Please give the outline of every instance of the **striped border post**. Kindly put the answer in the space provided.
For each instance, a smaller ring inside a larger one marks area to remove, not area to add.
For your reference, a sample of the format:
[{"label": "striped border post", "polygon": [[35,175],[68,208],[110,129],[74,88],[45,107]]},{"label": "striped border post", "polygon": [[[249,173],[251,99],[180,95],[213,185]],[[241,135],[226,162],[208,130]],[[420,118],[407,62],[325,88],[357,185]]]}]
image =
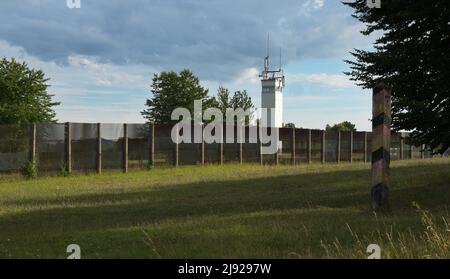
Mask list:
[{"label": "striped border post", "polygon": [[391,117],[391,97],[389,87],[383,84],[380,84],[373,89],[373,109],[372,132],[372,189],[371,193],[373,209],[379,209],[387,206],[388,201],[390,166],[390,137],[391,133],[390,129]]}]

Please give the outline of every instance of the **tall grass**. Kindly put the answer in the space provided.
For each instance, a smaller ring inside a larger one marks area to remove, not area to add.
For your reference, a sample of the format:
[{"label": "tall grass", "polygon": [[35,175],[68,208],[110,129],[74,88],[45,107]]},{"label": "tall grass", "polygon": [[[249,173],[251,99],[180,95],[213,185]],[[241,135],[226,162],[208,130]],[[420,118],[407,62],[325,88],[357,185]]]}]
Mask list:
[{"label": "tall grass", "polygon": [[367,258],[366,247],[370,244],[376,244],[381,247],[381,258],[399,259],[403,259],[407,258],[412,259],[450,259],[450,235],[449,214],[436,218],[427,210],[422,209],[415,201],[412,206],[416,209],[418,217],[420,217],[422,226],[422,231],[418,232],[413,230],[412,228],[408,228],[407,232],[396,231],[393,225],[387,225],[383,222],[377,222],[378,226],[373,233],[362,238],[347,224],[348,233],[353,241],[352,245],[344,247],[338,238],[331,242],[321,241],[321,245],[327,258]]}]

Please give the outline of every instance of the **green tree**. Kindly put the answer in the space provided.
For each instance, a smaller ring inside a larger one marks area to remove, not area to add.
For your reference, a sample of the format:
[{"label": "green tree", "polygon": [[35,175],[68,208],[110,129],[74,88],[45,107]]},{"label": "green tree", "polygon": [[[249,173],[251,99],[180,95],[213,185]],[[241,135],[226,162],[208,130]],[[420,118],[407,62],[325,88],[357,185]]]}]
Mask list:
[{"label": "green tree", "polygon": [[352,54],[356,60],[346,62],[350,64],[351,71],[347,73],[351,78],[365,88],[372,88],[381,83],[387,83],[392,89],[392,122],[394,130],[403,130],[412,131],[410,139],[414,145],[426,144],[442,153],[450,147],[450,57],[448,53],[450,42],[450,6],[447,0],[436,0],[432,1],[420,0],[413,1],[403,0],[391,0],[383,4],[380,9],[372,9],[367,7],[365,0],[343,3],[354,9],[354,17],[366,24],[366,28],[361,34],[369,35],[375,32],[382,35],[375,41],[374,50],[355,50]]},{"label": "green tree", "polygon": [[186,69],[177,74],[176,72],[172,71],[155,74],[152,81],[151,90],[153,97],[147,100],[146,105],[148,108],[141,112],[145,119],[156,124],[166,124],[172,122],[171,117],[172,111],[177,108],[182,107],[188,109],[191,113],[192,116],[194,112],[194,100],[202,100],[203,104],[203,110],[213,105],[213,99],[208,97],[208,89],[203,88],[200,84],[199,79],[190,71]]},{"label": "green tree", "polygon": [[225,117],[227,108],[231,108],[232,107],[231,104],[230,92],[227,88],[223,87],[219,87],[215,100],[215,107],[221,110],[222,113]]},{"label": "green tree", "polygon": [[45,77],[44,71],[40,70],[30,69],[25,62],[20,63],[14,59],[8,60],[4,57],[0,61],[0,124],[15,124],[19,125],[29,123],[47,123],[56,121],[53,107],[61,103],[52,101],[53,95],[48,94],[47,90],[49,86],[47,83],[49,79]]},{"label": "green tree", "polygon": [[295,124],[293,123],[283,123],[283,128],[295,128]]},{"label": "green tree", "polygon": [[224,116],[226,116],[226,109],[235,109],[242,108],[244,111],[249,110],[251,111],[251,115],[245,121],[246,126],[251,122],[255,108],[251,98],[248,94],[246,90],[234,92],[233,96],[230,96],[230,92],[227,88],[223,87],[219,87],[216,97],[214,99],[214,106],[221,110]]},{"label": "green tree", "polygon": [[345,132],[356,131],[356,125],[348,121],[345,121],[331,126],[327,124],[326,127],[326,131],[338,131]]}]

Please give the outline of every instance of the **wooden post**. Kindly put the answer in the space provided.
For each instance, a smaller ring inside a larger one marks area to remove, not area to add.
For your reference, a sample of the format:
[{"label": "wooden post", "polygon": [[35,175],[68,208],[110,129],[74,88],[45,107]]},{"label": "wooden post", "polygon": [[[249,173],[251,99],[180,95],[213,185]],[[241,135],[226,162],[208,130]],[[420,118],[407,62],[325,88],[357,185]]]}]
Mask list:
[{"label": "wooden post", "polygon": [[372,123],[373,127],[372,138],[372,189],[371,193],[373,210],[379,209],[387,206],[388,204],[389,181],[390,167],[390,142],[391,106],[391,100],[390,89],[385,85],[379,85],[373,89],[373,116]]},{"label": "wooden post", "polygon": [[292,156],[291,154],[292,158],[291,161],[294,166],[296,165],[296,128],[292,128]]},{"label": "wooden post", "polygon": [[262,135],[262,131],[261,130],[262,128],[259,123],[257,127],[258,129],[258,134],[259,136],[257,141],[259,142],[259,155],[260,165],[263,165],[264,163],[262,151],[262,143],[261,139]]},{"label": "wooden post", "polygon": [[123,138],[123,172],[126,173],[128,172],[128,150],[129,152],[128,143],[128,126],[127,124],[123,124],[124,135]]},{"label": "wooden post", "polygon": [[96,170],[98,174],[101,174],[102,170],[102,147],[101,128],[101,123],[97,123],[97,157]]},{"label": "wooden post", "polygon": [[219,161],[220,165],[223,165],[224,159],[223,157],[224,153],[224,128],[222,124],[220,131],[219,129],[220,136],[220,140],[221,138],[219,145]]},{"label": "wooden post", "polygon": [[364,132],[364,162],[367,163],[368,161],[368,133],[366,132]]},{"label": "wooden post", "polygon": [[324,129],[322,132],[322,164],[325,164],[326,162],[326,132]]},{"label": "wooden post", "polygon": [[412,161],[413,157],[413,145],[409,145],[410,147],[410,151],[409,149],[410,153],[410,158]]},{"label": "wooden post", "polygon": [[279,135],[279,128],[277,127],[271,127],[271,133],[275,131],[277,134],[277,138],[276,136],[277,140],[276,145],[277,145],[276,149],[275,158],[275,164],[278,165],[279,165],[279,152],[280,152],[278,143]]},{"label": "wooden post", "polygon": [[175,167],[178,167],[179,165],[179,146],[178,142],[179,138],[178,122],[175,127],[176,127],[176,137],[175,150],[175,154],[174,163]]},{"label": "wooden post", "polygon": [[311,129],[308,129],[307,150],[307,158],[308,164],[311,164],[312,160],[311,156],[312,154],[311,155],[312,143],[312,134]]},{"label": "wooden post", "polygon": [[30,133],[30,154],[29,158],[30,162],[35,163],[36,163],[36,149],[37,133],[36,124],[32,123],[34,124],[31,124]]},{"label": "wooden post", "polygon": [[149,157],[148,168],[150,169],[154,168],[155,162],[155,127],[154,123],[150,123],[149,126]]},{"label": "wooden post", "polygon": [[202,134],[201,151],[201,166],[204,166],[205,164],[205,149],[204,132],[204,125],[203,123],[201,124]]},{"label": "wooden post", "polygon": [[400,158],[398,159],[403,160],[404,160],[404,154],[403,156],[404,150],[404,141],[403,136],[400,132],[399,136],[400,134]]},{"label": "wooden post", "polygon": [[421,159],[425,159],[425,152],[426,146],[424,143],[422,146],[421,155]]},{"label": "wooden post", "polygon": [[353,163],[353,156],[354,140],[354,135],[353,131],[350,131],[350,163]]},{"label": "wooden post", "polygon": [[341,158],[341,131],[338,131],[337,138],[337,162],[339,165]]},{"label": "wooden post", "polygon": [[72,172],[72,147],[71,143],[72,139],[71,130],[71,123],[69,122],[68,121],[65,125],[65,158],[66,170],[70,175]]},{"label": "wooden post", "polygon": [[239,163],[242,164],[243,164],[243,142],[245,141],[243,137],[243,135],[245,131],[245,127],[239,126],[241,130],[239,138]]}]

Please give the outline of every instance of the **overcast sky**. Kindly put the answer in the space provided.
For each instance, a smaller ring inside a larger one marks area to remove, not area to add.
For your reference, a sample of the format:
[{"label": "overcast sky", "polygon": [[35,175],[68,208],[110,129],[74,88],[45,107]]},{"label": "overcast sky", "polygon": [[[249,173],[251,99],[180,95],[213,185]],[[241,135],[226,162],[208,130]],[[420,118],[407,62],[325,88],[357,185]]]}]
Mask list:
[{"label": "overcast sky", "polygon": [[284,122],[293,122],[304,128],[322,128],[326,125],[347,120],[357,124],[357,129],[370,129],[371,97],[369,92],[355,86],[342,72],[349,70],[343,60],[350,57],[348,53],[354,48],[369,48],[373,39],[365,37],[358,32],[364,27],[351,16],[351,10],[335,0],[284,0],[280,1],[244,0],[185,0],[181,1],[159,0],[81,0],[81,9],[69,9],[65,0],[0,0],[0,57],[13,57],[28,62],[31,67],[42,68],[50,79],[50,91],[61,104],[57,109],[58,121],[89,122],[143,122],[140,112],[144,107],[145,100],[151,96],[149,88],[153,74],[165,70],[191,69],[210,90],[211,95],[215,94],[219,85],[226,86],[233,90],[246,89],[252,97],[256,106],[260,106],[260,82],[257,74],[261,70],[266,49],[267,34],[270,34],[271,66],[279,67],[279,49],[282,48],[282,65],[285,70],[287,84],[284,95]]}]

